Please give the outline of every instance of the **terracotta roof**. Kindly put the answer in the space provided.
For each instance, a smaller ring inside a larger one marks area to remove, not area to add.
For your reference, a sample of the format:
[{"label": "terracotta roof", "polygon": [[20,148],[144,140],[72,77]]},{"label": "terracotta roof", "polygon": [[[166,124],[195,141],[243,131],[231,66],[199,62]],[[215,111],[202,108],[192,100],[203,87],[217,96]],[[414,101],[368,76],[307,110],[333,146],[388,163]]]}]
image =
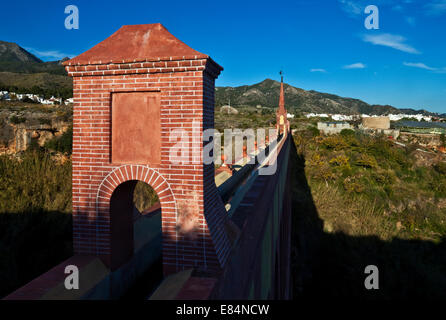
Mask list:
[{"label": "terracotta roof", "polygon": [[78,65],[97,64],[120,63],[147,61],[172,60],[193,59],[204,59],[210,57],[191,48],[171,34],[163,25],[159,23],[154,24],[132,25],[123,26],[112,35],[87,51],[74,58],[64,62],[63,65]]}]

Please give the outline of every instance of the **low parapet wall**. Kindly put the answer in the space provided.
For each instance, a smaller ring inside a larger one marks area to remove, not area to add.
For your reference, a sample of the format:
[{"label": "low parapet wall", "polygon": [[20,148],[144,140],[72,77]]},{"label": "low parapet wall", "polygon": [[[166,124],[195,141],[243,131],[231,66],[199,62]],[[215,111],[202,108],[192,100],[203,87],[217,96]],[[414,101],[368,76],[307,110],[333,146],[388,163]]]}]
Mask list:
[{"label": "low parapet wall", "polygon": [[[6,300],[76,300],[81,299],[86,296],[106,296],[105,293],[109,291],[108,279],[110,272],[98,257],[76,255],[61,263],[47,272],[32,281],[4,298]],[[64,284],[66,276],[65,268],[70,265],[78,266],[79,274],[83,275],[79,277],[79,290],[67,290]]]},{"label": "low parapet wall", "polygon": [[290,153],[290,142],[291,136],[287,136],[278,147],[277,170],[274,175],[268,175],[258,176],[234,213],[232,217],[233,222],[240,228],[241,232],[232,250],[227,264],[212,294],[211,299],[290,299],[290,250],[291,206],[288,184],[288,165]]},{"label": "low parapet wall", "polygon": [[229,256],[227,264],[220,275],[207,275],[191,269],[174,274],[167,277],[150,298],[154,300],[189,299],[201,300],[212,299],[289,299],[291,281],[290,268],[291,206],[289,184],[289,163],[291,134],[277,144],[277,171],[272,175],[258,175],[252,184],[247,185],[248,189],[231,217],[232,222],[240,229]]}]

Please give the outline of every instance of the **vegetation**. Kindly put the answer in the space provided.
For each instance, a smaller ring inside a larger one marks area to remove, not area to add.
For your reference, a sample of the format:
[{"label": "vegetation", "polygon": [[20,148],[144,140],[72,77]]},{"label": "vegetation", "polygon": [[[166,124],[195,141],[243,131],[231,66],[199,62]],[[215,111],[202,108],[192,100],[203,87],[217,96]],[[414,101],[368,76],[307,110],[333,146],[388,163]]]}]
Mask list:
[{"label": "vegetation", "polygon": [[67,213],[71,213],[71,161],[60,164],[49,155],[41,152],[34,151],[30,151],[25,153],[21,159],[12,158],[5,155],[0,156],[0,215],[2,213],[48,211],[57,211]]},{"label": "vegetation", "polygon": [[17,115],[13,115],[12,117],[11,115],[10,122],[12,123],[17,125],[18,124],[23,123],[27,120],[25,118],[16,116]]},{"label": "vegetation", "polygon": [[11,158],[4,155],[0,157],[0,297],[25,284],[29,281],[57,264],[72,255],[72,230],[71,207],[71,165],[70,160],[62,164],[54,160],[47,154],[34,151],[27,151],[21,159]]},{"label": "vegetation", "polygon": [[135,206],[138,210],[141,213],[153,206],[153,205],[159,201],[158,197],[155,191],[152,187],[145,183],[141,181],[138,181],[135,188],[134,193],[134,197],[133,199]]},{"label": "vegetation", "polygon": [[220,133],[224,133],[224,129],[239,129],[258,128],[262,128],[275,127],[275,120],[276,122],[275,113],[271,109],[267,108],[263,108],[259,109],[251,107],[238,108],[239,113],[230,115],[222,113],[217,109],[215,113],[215,127]]},{"label": "vegetation", "polygon": [[61,135],[55,138],[50,140],[45,144],[45,148],[49,149],[50,150],[67,154],[71,154],[72,150],[72,143],[73,129],[71,126],[68,130]]},{"label": "vegetation", "polygon": [[[413,149],[396,147],[392,142],[380,137],[372,137],[351,132],[343,131],[340,135],[332,136],[318,136],[309,140],[300,135],[295,136],[297,143],[306,160],[306,173],[312,189],[318,190],[323,194],[330,193],[329,198],[336,195],[357,204],[362,204],[368,208],[373,208],[372,212],[359,219],[358,226],[350,229],[359,234],[366,234],[371,231],[385,240],[397,235],[404,238],[417,238],[429,240],[439,240],[446,235],[446,206],[443,202],[446,198],[446,176],[443,172],[445,166],[444,162],[434,163],[432,167],[417,166],[413,153]],[[331,214],[331,223],[338,224],[333,218],[341,218]],[[349,218],[348,225],[355,222]],[[343,211],[351,205],[343,206]],[[316,192],[315,199],[320,196]],[[325,203],[327,199],[319,199]],[[374,224],[376,228],[370,228]]]},{"label": "vegetation", "polygon": [[31,93],[44,96],[44,98],[50,98],[51,96],[60,97],[66,99],[72,97],[72,79],[66,75],[62,75],[45,73],[34,73],[30,74],[6,72],[0,72],[0,91],[6,91],[18,93]]},{"label": "vegetation", "polygon": [[[390,298],[443,298],[446,287],[446,163],[434,161],[431,166],[418,166],[415,155],[416,148],[401,148],[382,137],[373,137],[350,132],[343,132],[337,136],[317,136],[313,130],[304,130],[294,136],[297,147],[301,173],[296,175],[293,195],[300,195],[295,201],[295,232],[307,239],[307,251],[313,252],[306,267],[299,265],[299,257],[295,255],[295,263],[302,269],[308,268],[313,278],[295,281],[296,295],[306,297],[354,297],[363,299]],[[371,292],[364,289],[364,267],[371,264],[377,265],[380,271],[380,290]],[[303,250],[297,240],[295,250]]]}]

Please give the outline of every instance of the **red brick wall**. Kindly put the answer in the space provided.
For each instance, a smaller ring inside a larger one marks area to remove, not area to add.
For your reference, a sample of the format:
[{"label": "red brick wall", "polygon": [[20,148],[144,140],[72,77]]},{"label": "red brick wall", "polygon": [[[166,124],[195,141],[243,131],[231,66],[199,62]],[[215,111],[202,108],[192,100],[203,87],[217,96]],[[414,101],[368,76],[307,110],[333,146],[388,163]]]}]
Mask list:
[{"label": "red brick wall", "polygon": [[[73,206],[74,246],[76,254],[97,255],[110,265],[111,244],[110,219],[110,198],[117,185],[130,180],[142,180],[151,185],[158,194],[162,207],[163,261],[165,274],[193,267],[208,269],[219,269],[225,263],[230,244],[223,226],[227,218],[223,204],[218,196],[214,181],[213,166],[205,166],[201,160],[195,163],[173,164],[169,161],[169,149],[177,141],[169,142],[169,132],[174,129],[184,129],[192,136],[192,121],[198,121],[199,132],[206,128],[213,127],[214,97],[214,80],[221,70],[211,59],[195,59],[188,60],[145,62],[101,65],[67,66],[67,71],[73,78],[74,90],[73,151]],[[161,165],[133,165],[111,164],[111,92],[159,91],[161,95]]]}]

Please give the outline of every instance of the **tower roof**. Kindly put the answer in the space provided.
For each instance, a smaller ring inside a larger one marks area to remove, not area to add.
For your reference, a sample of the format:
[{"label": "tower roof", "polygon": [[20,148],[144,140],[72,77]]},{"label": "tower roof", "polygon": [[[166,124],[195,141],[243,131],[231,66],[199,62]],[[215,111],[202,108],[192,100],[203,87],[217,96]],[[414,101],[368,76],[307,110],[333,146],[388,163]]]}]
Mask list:
[{"label": "tower roof", "polygon": [[85,52],[74,58],[64,62],[63,65],[78,65],[97,64],[120,63],[167,60],[200,59],[205,59],[210,57],[193,49],[175,37],[159,22],[154,24],[132,25],[124,25],[109,37]]}]

